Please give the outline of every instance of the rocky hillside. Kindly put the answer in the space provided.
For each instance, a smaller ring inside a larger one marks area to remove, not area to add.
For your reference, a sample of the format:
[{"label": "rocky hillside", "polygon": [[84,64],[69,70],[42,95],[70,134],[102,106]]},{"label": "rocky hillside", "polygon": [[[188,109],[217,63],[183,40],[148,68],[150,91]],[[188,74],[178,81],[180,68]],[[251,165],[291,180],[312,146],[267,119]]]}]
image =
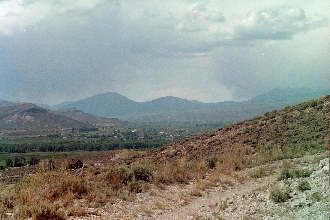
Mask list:
[{"label": "rocky hillside", "polygon": [[92,127],[91,125],[77,121],[67,117],[59,115],[54,114],[48,111],[33,104],[26,103],[24,104],[6,105],[0,106],[0,129],[4,129],[8,130],[13,129],[21,130],[26,129],[31,130],[42,129],[65,128],[73,128]]},{"label": "rocky hillside", "polygon": [[298,151],[306,151],[316,149],[323,145],[325,137],[330,133],[330,95],[325,97],[302,103],[292,107],[287,107],[279,111],[275,111],[267,113],[262,116],[248,120],[222,128],[216,131],[175,143],[153,151],[151,156],[158,162],[174,158],[180,158],[184,156],[194,159],[202,158],[208,158],[227,150],[238,148],[243,149],[250,154],[257,152],[270,151],[284,152],[284,150]]}]

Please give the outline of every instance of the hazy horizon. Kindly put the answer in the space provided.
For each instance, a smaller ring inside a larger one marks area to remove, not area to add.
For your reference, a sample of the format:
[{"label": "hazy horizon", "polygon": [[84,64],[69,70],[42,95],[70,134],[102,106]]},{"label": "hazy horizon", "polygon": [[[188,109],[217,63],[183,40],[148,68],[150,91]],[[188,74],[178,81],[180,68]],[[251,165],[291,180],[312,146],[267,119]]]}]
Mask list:
[{"label": "hazy horizon", "polygon": [[122,0],[105,1],[71,0],[46,1],[36,0],[2,0],[0,4],[0,99],[32,102],[52,105],[81,99],[108,92],[116,92],[136,101],[149,101],[158,97],[171,96],[205,102],[236,101],[245,100],[274,88],[317,88],[330,89],[330,64],[328,60],[330,56],[329,22],[330,16],[328,12],[329,2],[325,0],[313,1],[301,1],[295,0],[288,2],[283,0],[249,1],[234,1],[225,0],[220,3],[216,0],[194,1],[181,0],[161,2],[149,0],[144,1]]}]

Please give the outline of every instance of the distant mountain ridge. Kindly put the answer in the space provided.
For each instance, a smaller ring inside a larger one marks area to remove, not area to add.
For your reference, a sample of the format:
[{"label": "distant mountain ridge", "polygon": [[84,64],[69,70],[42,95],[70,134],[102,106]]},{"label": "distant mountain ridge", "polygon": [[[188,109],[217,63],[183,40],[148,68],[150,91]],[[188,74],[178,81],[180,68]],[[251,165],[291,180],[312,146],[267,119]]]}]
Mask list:
[{"label": "distant mountain ridge", "polygon": [[266,93],[257,96],[250,100],[251,102],[258,103],[262,103],[270,102],[270,101],[289,105],[293,105],[312,99],[320,97],[325,95],[330,94],[330,89],[319,89],[319,90],[307,88],[286,88],[282,89],[276,88],[277,89],[273,89]]},{"label": "distant mountain ridge", "polygon": [[[330,94],[330,90],[294,89],[273,89],[266,93],[255,97],[250,100],[242,102],[229,102],[207,103],[192,101],[171,96],[164,97],[146,102],[137,102],[129,99],[117,93],[107,93],[94,96],[75,102],[67,103],[56,106],[51,106],[47,109],[28,103],[13,103],[2,100],[0,103],[0,129],[39,129],[62,128],[76,128],[100,126],[127,126],[130,122],[147,123],[212,123],[228,124],[263,114],[263,113],[284,107],[288,105],[293,105],[311,99]],[[60,110],[54,111],[48,109],[56,108]],[[128,122],[124,122],[115,118],[123,119]]]},{"label": "distant mountain ridge", "polygon": [[93,125],[98,126],[106,126],[110,127],[119,126],[123,126],[127,124],[128,123],[126,123],[114,118],[106,118],[89,114],[81,111],[74,108],[71,108],[67,109],[62,109],[57,111],[53,111],[53,113],[64,116],[70,118],[74,120]]},{"label": "distant mountain ridge", "polygon": [[228,102],[206,103],[169,96],[155,99],[151,101],[143,102],[137,102],[119,94],[113,92],[101,94],[73,102],[65,103],[55,106],[56,109],[67,108],[75,108],[84,112],[104,117],[112,117],[119,118],[131,121],[144,122],[161,122],[165,121],[176,122],[210,122],[219,121],[227,123],[246,119],[250,117],[256,116],[271,110],[278,109],[288,105],[293,105],[313,98],[317,98],[325,95],[330,94],[330,90],[321,90],[304,88],[294,89],[288,88],[286,89],[273,89],[266,93],[255,97],[247,101],[241,102]]},{"label": "distant mountain ridge", "polygon": [[178,97],[168,96],[155,99],[151,101],[141,102],[137,102],[130,99],[117,93],[109,92],[111,93],[107,93],[94,96],[74,102],[68,102],[54,106],[56,109],[71,108],[75,108],[91,114],[106,117],[122,117],[139,116],[149,114],[153,114],[174,112],[192,110],[203,109],[208,108],[213,106],[217,106],[228,102],[210,103],[206,103],[179,98]]},{"label": "distant mountain ridge", "polygon": [[9,106],[14,105],[18,104],[16,103],[11,102],[4,100],[0,100],[0,107]]},{"label": "distant mountain ridge", "polygon": [[87,113],[105,117],[114,117],[118,115],[125,115],[133,110],[138,110],[138,103],[123,96],[117,93],[104,93],[106,94],[101,94],[84,99],[74,102],[67,102],[63,104],[57,105],[54,107],[57,109],[62,109],[67,108],[65,109],[74,108],[80,110]]},{"label": "distant mountain ridge", "polygon": [[51,112],[36,105],[29,103],[22,104],[0,105],[0,129],[10,130],[14,129],[21,130],[37,130],[44,129],[67,128],[73,128],[92,127],[91,125],[77,121],[67,117],[63,116],[57,115]]}]

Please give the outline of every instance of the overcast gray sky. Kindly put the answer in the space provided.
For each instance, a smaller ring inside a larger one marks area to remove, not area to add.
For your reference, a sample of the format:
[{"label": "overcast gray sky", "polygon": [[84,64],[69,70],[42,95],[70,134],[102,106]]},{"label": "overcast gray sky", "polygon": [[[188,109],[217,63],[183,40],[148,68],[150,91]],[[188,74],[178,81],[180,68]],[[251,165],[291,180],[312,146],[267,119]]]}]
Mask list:
[{"label": "overcast gray sky", "polygon": [[330,36],[329,21],[330,1],[326,0],[303,1],[299,0],[194,0],[48,0],[0,0],[0,98],[42,103],[55,104],[63,101],[74,100],[110,91],[117,92],[137,101],[142,101],[169,95],[209,102],[245,99],[274,87],[296,87],[329,88],[330,82]]}]

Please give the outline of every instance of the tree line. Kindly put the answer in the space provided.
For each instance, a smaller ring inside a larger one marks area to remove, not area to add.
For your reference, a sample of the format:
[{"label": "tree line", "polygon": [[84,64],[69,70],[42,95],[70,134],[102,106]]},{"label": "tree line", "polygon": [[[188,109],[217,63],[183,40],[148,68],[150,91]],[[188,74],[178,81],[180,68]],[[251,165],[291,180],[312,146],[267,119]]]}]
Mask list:
[{"label": "tree line", "polygon": [[16,157],[12,159],[10,158],[9,158],[5,160],[5,166],[0,166],[0,170],[1,170],[7,167],[20,167],[28,165],[37,165],[40,161],[40,159],[35,157],[29,158],[28,159],[24,157]]},{"label": "tree line", "polygon": [[13,153],[43,152],[56,152],[79,151],[104,151],[108,150],[129,149],[145,149],[158,147],[168,142],[166,140],[158,139],[153,139],[151,140],[132,140],[122,141],[118,140],[104,141],[85,141],[81,140],[75,141],[69,141],[47,142],[37,142],[15,143],[0,143],[0,152]]}]

